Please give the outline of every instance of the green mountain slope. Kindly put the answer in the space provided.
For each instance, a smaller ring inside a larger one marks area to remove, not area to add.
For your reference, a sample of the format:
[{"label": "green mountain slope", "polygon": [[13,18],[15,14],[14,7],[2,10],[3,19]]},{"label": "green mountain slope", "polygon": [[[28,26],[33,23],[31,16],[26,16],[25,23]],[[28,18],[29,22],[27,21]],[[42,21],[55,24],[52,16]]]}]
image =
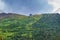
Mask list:
[{"label": "green mountain slope", "polygon": [[2,39],[5,40],[60,40],[60,14],[45,14],[37,15],[27,16],[15,14],[3,14],[5,15],[1,14],[0,15],[0,39],[4,38]]}]

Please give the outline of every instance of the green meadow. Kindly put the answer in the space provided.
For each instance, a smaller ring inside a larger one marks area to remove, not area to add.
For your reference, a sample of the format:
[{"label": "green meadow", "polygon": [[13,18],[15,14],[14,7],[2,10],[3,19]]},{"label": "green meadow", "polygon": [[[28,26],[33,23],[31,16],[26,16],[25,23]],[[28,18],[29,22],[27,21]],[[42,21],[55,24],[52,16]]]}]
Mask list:
[{"label": "green meadow", "polygon": [[2,39],[3,40],[60,40],[60,14],[42,14],[29,16],[22,15],[16,14],[5,14],[7,15],[3,15],[1,16],[0,14],[0,40]]}]

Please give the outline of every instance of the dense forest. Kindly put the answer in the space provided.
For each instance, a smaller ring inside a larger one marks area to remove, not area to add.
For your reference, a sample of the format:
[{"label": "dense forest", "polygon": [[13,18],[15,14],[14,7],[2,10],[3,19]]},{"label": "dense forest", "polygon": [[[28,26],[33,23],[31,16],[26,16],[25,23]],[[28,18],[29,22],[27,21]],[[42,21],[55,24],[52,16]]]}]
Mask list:
[{"label": "dense forest", "polygon": [[2,13],[0,15],[0,40],[60,40],[60,14],[47,14],[33,15],[28,16],[16,14],[8,13],[10,14]]}]

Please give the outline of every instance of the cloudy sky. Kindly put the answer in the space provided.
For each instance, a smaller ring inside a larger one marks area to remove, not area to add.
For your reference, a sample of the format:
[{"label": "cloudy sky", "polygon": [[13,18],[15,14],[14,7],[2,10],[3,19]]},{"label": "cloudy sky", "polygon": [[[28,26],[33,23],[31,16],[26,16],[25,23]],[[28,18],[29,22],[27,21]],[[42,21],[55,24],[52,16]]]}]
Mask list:
[{"label": "cloudy sky", "polygon": [[11,12],[16,13],[25,14],[34,13],[32,14],[39,13],[44,13],[49,12],[49,13],[53,12],[59,8],[60,8],[60,0],[0,0],[0,11],[3,10],[1,11],[7,12]]}]

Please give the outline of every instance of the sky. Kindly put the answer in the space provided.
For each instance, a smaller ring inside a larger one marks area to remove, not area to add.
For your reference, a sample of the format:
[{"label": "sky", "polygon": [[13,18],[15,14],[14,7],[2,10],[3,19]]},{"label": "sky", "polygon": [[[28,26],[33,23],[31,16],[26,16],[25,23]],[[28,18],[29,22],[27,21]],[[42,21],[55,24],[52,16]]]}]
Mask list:
[{"label": "sky", "polygon": [[30,14],[34,14],[47,13],[51,13],[55,11],[60,8],[60,4],[59,6],[60,2],[60,0],[0,0],[0,12],[2,9],[2,12],[7,12],[14,13],[23,14],[27,14],[25,15],[32,13]]}]

